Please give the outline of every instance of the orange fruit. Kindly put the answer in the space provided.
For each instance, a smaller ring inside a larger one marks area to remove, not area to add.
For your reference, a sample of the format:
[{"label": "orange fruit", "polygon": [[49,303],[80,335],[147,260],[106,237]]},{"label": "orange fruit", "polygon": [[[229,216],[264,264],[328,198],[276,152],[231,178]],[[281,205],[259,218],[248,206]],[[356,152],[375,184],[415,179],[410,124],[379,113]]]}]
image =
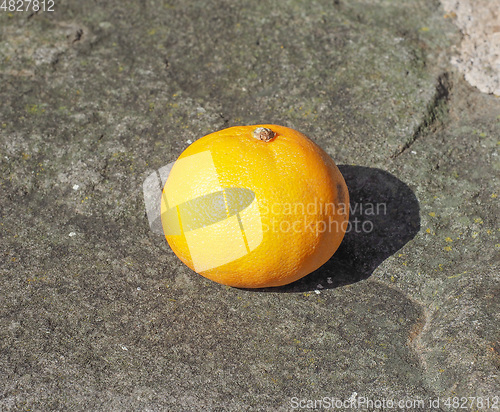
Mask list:
[{"label": "orange fruit", "polygon": [[348,223],[349,205],[348,190],[342,175],[330,156],[303,134],[290,128],[274,125],[231,127],[205,136],[192,143],[178,158],[171,170],[162,192],[161,211],[162,223],[167,242],[182,262],[201,275],[216,282],[234,287],[253,288],[279,286],[291,283],[314,271],[330,259],[341,243]]}]

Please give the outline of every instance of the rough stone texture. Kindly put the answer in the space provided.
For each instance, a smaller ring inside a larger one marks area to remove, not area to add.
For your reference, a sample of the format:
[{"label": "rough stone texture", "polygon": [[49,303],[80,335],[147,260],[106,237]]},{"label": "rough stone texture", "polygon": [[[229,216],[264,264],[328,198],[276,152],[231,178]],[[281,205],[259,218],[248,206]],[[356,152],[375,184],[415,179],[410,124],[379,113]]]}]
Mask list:
[{"label": "rough stone texture", "polygon": [[490,93],[500,96],[500,0],[440,0],[447,12],[444,17],[453,19],[462,32],[463,38],[457,56],[453,56],[452,61],[464,75],[468,82],[483,92]]},{"label": "rough stone texture", "polygon": [[[449,410],[443,403],[448,396],[499,396],[499,193],[500,100],[470,87],[448,62],[460,35],[437,1],[340,0],[232,2],[224,1],[67,2],[56,3],[54,13],[0,13],[0,257],[0,410],[59,410],[291,410],[291,397],[304,399],[366,397],[372,400],[442,400],[434,410]],[[229,125],[276,122],[305,132],[333,157],[346,177],[353,205],[385,204],[387,208],[376,215],[357,209],[351,217],[374,223],[372,233],[349,232],[340,250],[324,267],[296,283],[282,288],[252,291],[223,287],[196,275],[179,262],[162,237],[149,230],[142,194],[142,184],[147,175],[174,160],[192,140]]]}]

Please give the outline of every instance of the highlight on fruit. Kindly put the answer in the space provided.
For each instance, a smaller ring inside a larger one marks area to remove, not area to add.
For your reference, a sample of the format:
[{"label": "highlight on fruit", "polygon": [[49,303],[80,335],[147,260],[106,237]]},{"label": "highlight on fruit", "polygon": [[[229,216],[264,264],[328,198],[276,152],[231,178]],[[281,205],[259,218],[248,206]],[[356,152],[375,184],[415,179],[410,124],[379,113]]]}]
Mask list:
[{"label": "highlight on fruit", "polygon": [[[172,236],[183,236],[188,248],[194,270],[199,273],[233,261],[249,253],[259,245],[263,237],[258,201],[252,189],[237,187],[224,187],[220,184],[217,172],[210,151],[204,151],[178,160],[172,169],[162,194],[161,214],[164,233],[167,239]],[[215,240],[221,245],[216,250],[211,246]],[[198,182],[203,182],[201,190]]]}]

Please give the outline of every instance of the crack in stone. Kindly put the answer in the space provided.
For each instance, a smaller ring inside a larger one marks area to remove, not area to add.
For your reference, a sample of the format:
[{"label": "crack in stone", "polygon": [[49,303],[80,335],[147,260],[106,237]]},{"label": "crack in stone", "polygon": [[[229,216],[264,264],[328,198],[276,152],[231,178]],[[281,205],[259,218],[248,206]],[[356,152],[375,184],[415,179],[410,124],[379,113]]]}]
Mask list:
[{"label": "crack in stone", "polygon": [[438,76],[435,94],[432,99],[427,108],[424,118],[408,141],[403,145],[399,147],[398,151],[391,155],[391,158],[395,158],[403,153],[414,144],[415,141],[432,130],[436,129],[438,125],[443,123],[444,114],[448,112],[448,102],[452,87],[449,74],[447,71]]},{"label": "crack in stone", "polygon": [[[109,158],[107,157],[105,158],[104,159],[104,163],[102,167],[98,171],[100,177],[99,181],[90,184],[89,187],[91,192],[94,192],[97,186],[101,184],[106,180],[108,179],[108,174]],[[103,135],[99,138],[99,142],[101,140]]]},{"label": "crack in stone", "polygon": [[412,304],[416,307],[420,314],[411,327],[408,334],[407,345],[413,352],[416,356],[424,372],[428,373],[429,369],[424,355],[426,351],[423,343],[422,342],[422,338],[429,328],[431,321],[431,314],[425,304],[414,297],[407,292],[398,287],[382,281],[370,279],[366,281],[377,284],[397,292],[403,296]]}]

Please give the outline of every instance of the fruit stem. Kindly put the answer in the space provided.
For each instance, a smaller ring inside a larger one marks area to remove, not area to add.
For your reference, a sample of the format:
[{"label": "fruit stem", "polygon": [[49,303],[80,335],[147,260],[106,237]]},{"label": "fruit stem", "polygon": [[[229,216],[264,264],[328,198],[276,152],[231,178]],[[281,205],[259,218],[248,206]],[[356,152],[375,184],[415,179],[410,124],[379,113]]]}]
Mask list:
[{"label": "fruit stem", "polygon": [[262,141],[267,142],[274,138],[276,134],[276,133],[271,130],[272,129],[261,127],[257,127],[253,132],[253,137],[257,139]]}]

